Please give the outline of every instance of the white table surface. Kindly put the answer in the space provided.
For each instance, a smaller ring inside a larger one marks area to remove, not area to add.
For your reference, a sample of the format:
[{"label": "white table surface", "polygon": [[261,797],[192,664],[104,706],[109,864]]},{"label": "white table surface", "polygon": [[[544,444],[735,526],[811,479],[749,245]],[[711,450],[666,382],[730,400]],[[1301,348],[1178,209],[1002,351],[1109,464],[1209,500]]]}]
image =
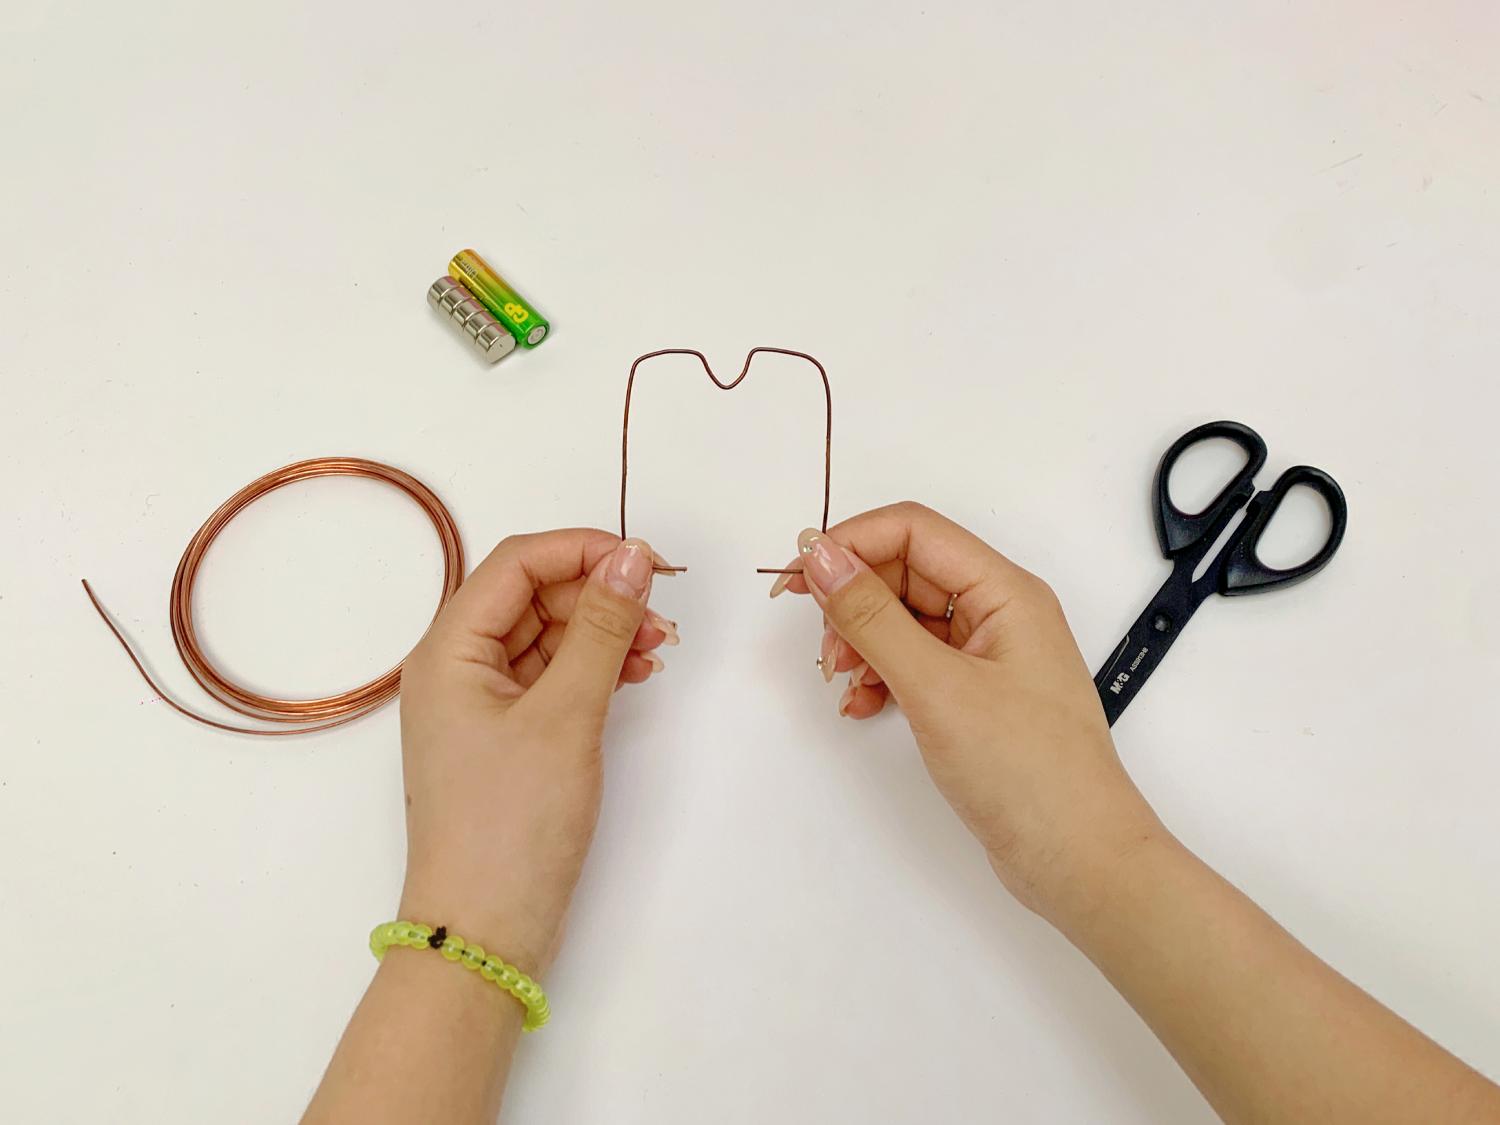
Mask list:
[{"label": "white table surface", "polygon": [[[696,346],[729,369],[756,343],[812,350],[835,381],[833,516],[916,497],[966,523],[1056,585],[1091,664],[1102,660],[1167,570],[1152,538],[1147,489],[1160,450],[1189,425],[1222,415],[1254,425],[1272,448],[1265,478],[1303,460],[1340,478],[1352,512],[1344,551],[1316,581],[1261,599],[1211,602],[1116,730],[1122,756],[1171,827],[1321,955],[1449,1048],[1500,1075],[1500,754],[1494,729],[1500,320],[1500,15],[1483,0],[1240,10],[1217,4],[599,6],[268,3],[9,6],[0,18],[0,373],[4,380],[0,654],[0,1093],[14,1121],[263,1122],[297,1115],[373,968],[364,938],[393,909],[403,851],[396,709],[306,740],[259,741],[195,728],[153,700],[87,606],[77,580],[87,575],[172,689],[191,695],[166,627],[166,589],[185,541],[220,500],[261,472],[306,456],[359,453],[428,480],[455,512],[473,560],[508,532],[614,521],[620,404],[629,359],[653,347]],[[522,1047],[504,1117],[511,1122],[1204,1122],[1213,1117],[1153,1038],[1085,961],[1005,895],[924,775],[900,717],[846,724],[813,667],[819,625],[807,601],[768,601],[754,565],[778,565],[816,514],[821,422],[814,385],[768,368],[728,398],[687,368],[654,370],[639,390],[631,528],[692,570],[655,595],[684,635],[661,679],[618,699],[603,820],[551,987],[556,1022]],[[278,496],[244,514],[209,557],[197,610],[212,653],[237,677],[289,694],[342,688],[394,661],[421,630],[436,590],[438,551],[417,510],[371,484],[331,481]],[[553,339],[488,369],[424,305],[424,289],[465,244],[485,252],[554,321]]]}]

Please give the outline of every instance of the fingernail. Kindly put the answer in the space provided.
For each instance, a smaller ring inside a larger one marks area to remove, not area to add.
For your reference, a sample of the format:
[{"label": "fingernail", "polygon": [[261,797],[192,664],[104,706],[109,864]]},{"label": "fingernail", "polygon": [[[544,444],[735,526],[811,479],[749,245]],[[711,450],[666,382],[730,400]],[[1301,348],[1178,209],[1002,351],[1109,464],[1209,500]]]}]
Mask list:
[{"label": "fingernail", "polygon": [[666,635],[662,645],[675,646],[681,643],[676,623],[664,617],[655,611],[648,608],[646,612],[646,617],[649,624]]},{"label": "fingernail", "polygon": [[846,550],[816,530],[806,529],[798,537],[799,551],[803,559],[803,569],[808,579],[825,595],[835,592],[855,576],[856,569],[853,559]]},{"label": "fingernail", "polygon": [[783,573],[778,575],[771,588],[769,596],[775,598],[785,591],[789,584],[793,575],[792,573]]},{"label": "fingernail", "polygon": [[652,651],[641,654],[650,666],[653,674],[663,671],[665,666],[663,660]]},{"label": "fingernail", "polygon": [[825,682],[831,682],[835,673],[835,660],[838,638],[837,633],[830,627],[826,627],[821,642],[818,666],[822,672]]},{"label": "fingernail", "polygon": [[633,600],[641,600],[649,587],[653,571],[653,554],[645,543],[636,539],[627,539],[616,548],[605,568],[604,581],[617,592]]},{"label": "fingernail", "polygon": [[653,567],[660,573],[668,577],[676,577],[684,568],[678,568],[667,562],[659,555],[652,552]]},{"label": "fingernail", "polygon": [[860,686],[862,683],[862,679],[869,667],[868,662],[862,662],[850,671],[850,682],[851,686]]},{"label": "fingernail", "polygon": [[857,688],[855,684],[851,683],[845,690],[838,704],[838,714],[842,717],[846,717],[849,709],[854,701],[857,692]]}]

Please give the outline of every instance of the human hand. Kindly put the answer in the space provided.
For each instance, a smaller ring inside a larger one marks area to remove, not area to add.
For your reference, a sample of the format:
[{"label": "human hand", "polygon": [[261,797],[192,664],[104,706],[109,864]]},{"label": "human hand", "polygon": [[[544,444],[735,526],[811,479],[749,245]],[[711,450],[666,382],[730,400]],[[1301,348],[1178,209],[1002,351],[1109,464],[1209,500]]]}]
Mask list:
[{"label": "human hand", "polygon": [[963,528],[919,504],[903,503],[859,515],[822,533],[807,529],[798,538],[801,574],[779,577],[771,592],[810,593],[825,615],[820,664],[826,677],[850,671],[850,683],[839,702],[840,713],[857,720],[874,716],[891,697],[902,707],[936,787],[982,844],[1000,878],[1023,902],[1045,916],[1085,869],[1096,869],[1162,829],[1118,760],[1095,689],[1056,597],[1048,586]]},{"label": "human hand", "polygon": [[400,917],[443,925],[535,976],[555,955],[566,909],[592,839],[602,792],[601,734],[612,694],[618,685],[642,683],[663,666],[653,649],[677,642],[676,626],[647,607],[654,556],[647,544],[592,530],[562,530],[505,539],[467,579],[408,659],[402,677],[401,720],[409,853]]}]

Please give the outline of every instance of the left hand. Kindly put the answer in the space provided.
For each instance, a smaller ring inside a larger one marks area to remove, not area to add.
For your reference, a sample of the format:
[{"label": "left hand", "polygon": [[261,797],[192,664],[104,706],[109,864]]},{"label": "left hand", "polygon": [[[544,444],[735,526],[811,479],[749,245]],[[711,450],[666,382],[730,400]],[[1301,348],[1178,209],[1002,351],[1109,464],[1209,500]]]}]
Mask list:
[{"label": "left hand", "polygon": [[402,677],[401,722],[407,811],[408,861],[400,917],[440,925],[535,976],[548,966],[559,943],[563,919],[593,835],[602,793],[602,732],[612,694],[619,685],[642,683],[663,667],[654,649],[677,641],[675,625],[647,608],[655,557],[647,544],[594,530],[563,530],[505,539],[469,577],[410,656]]}]

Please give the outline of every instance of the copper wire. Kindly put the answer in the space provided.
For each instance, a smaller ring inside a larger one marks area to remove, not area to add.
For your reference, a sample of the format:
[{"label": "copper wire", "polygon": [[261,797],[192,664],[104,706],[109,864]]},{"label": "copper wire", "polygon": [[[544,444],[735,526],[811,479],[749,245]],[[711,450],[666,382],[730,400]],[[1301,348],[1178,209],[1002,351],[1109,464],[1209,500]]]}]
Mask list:
[{"label": "copper wire", "polygon": [[[826,533],[830,503],[831,481],[831,446],[832,406],[830,381],[822,364],[811,355],[798,351],[776,347],[758,346],[749,351],[739,374],[728,382],[720,380],[712,370],[705,356],[695,349],[675,348],[660,349],[638,356],[631,365],[627,381],[623,418],[620,493],[620,535],[626,539],[626,505],[629,463],[629,436],[631,404],[637,369],[645,361],[665,355],[690,355],[696,357],[713,384],[721,390],[732,390],[744,380],[755,356],[760,353],[780,354],[806,360],[816,368],[822,380],[825,399],[825,464],[823,480],[823,504],[820,529]],[[790,569],[758,567],[757,574],[800,574],[800,568]],[[688,568],[658,564],[653,568],[658,572],[672,574],[685,572]]]},{"label": "copper wire", "polygon": [[412,498],[432,522],[440,541],[445,567],[439,612],[464,580],[464,554],[458,530],[448,509],[426,485],[403,471],[375,461],[349,457],[326,457],[301,461],[273,471],[249,483],[220,505],[190,540],[174,575],[169,602],[169,615],[174,642],[185,667],[203,690],[232,711],[264,722],[302,725],[291,728],[257,728],[228,724],[193,711],[170,697],[152,678],[85,578],[82,584],[91,602],[147,684],[175,711],[203,725],[230,732],[264,736],[285,736],[330,729],[350,722],[383,706],[398,694],[404,660],[380,676],[356,688],[325,697],[308,699],[279,699],[258,693],[234,683],[214,666],[204,654],[194,627],[192,599],[197,574],[207,551],[232,518],[255,500],[285,486],[320,477],[345,476],[366,478],[391,485]]}]

